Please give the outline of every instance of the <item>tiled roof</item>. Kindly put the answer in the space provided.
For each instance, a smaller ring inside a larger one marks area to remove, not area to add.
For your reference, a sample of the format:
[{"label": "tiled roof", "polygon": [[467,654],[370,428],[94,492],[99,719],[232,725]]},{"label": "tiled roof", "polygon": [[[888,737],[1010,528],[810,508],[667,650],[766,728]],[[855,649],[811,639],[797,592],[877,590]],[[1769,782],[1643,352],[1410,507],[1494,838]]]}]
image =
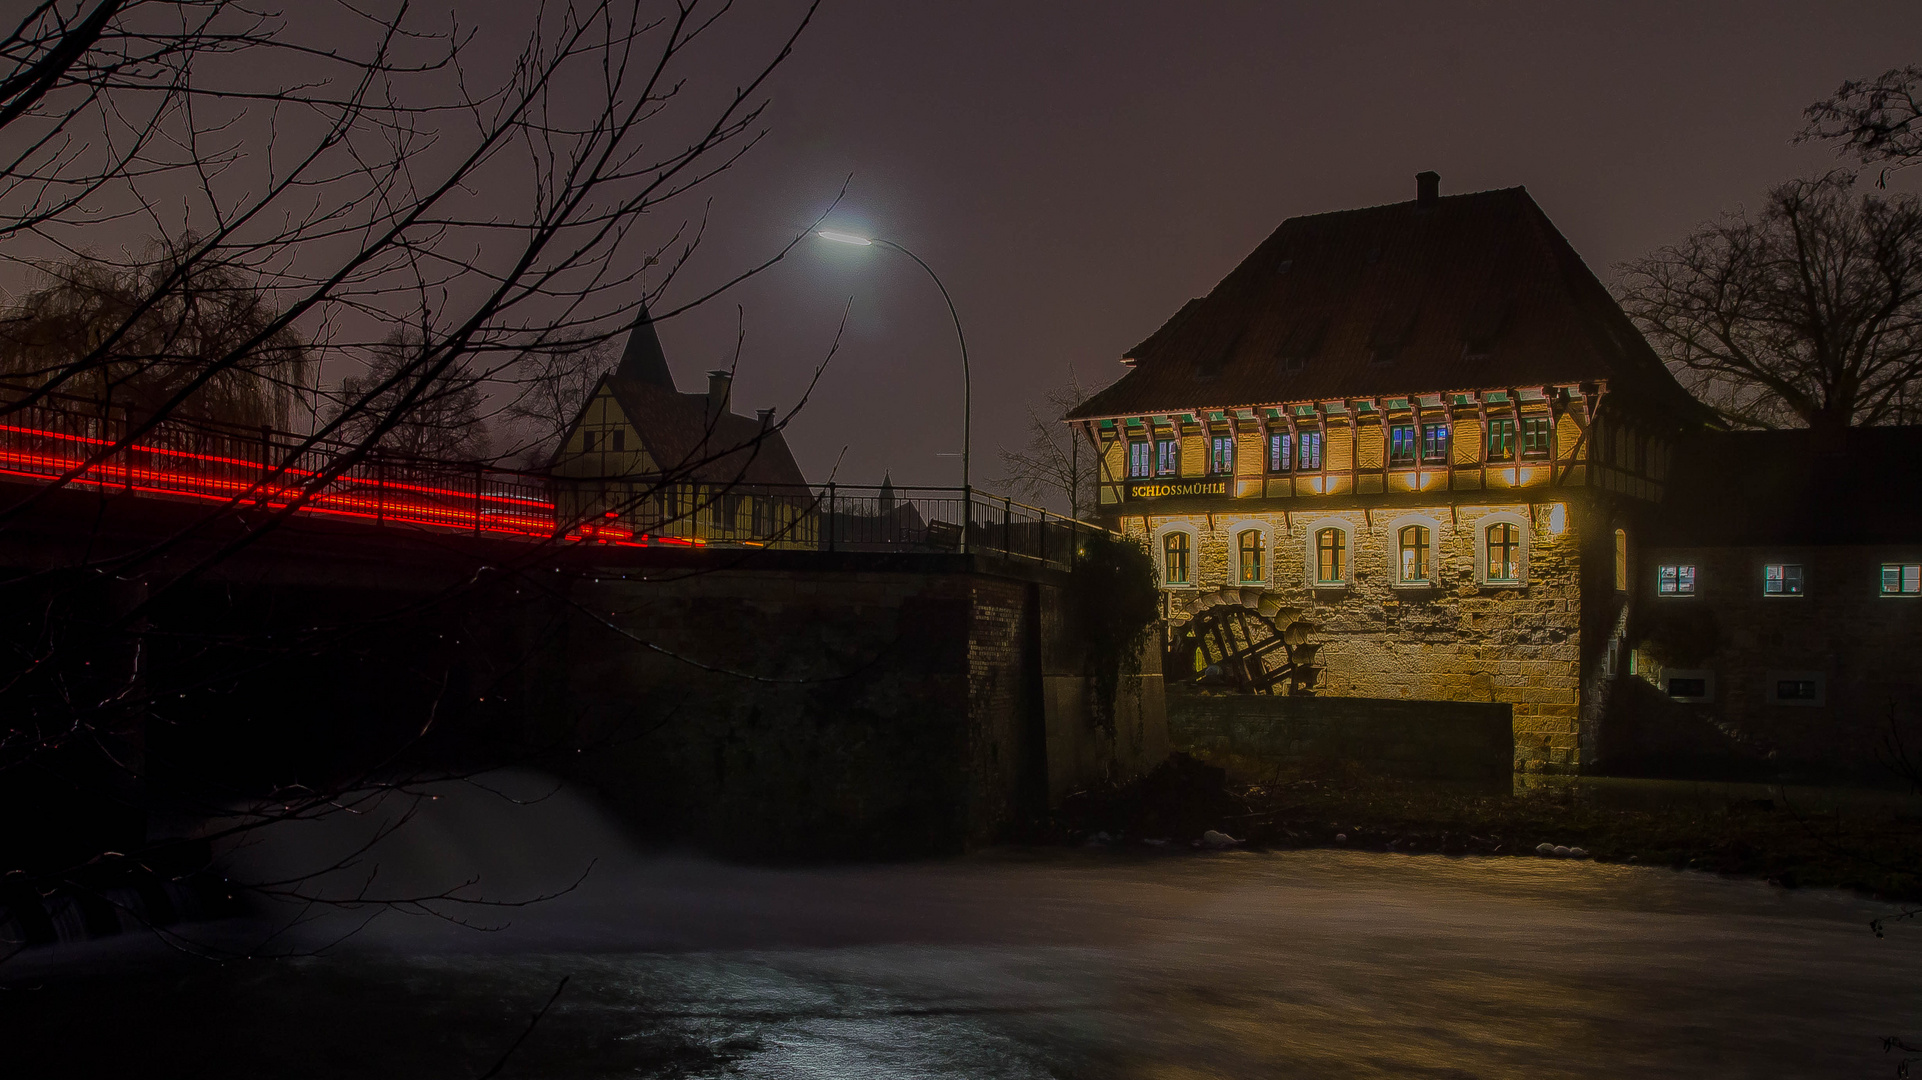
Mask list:
[{"label": "tiled roof", "polygon": [[1658,546],[1752,546],[1776,544],[1881,544],[1922,545],[1922,505],[1906,495],[1913,488],[1915,464],[1922,461],[1922,426],[1856,428],[1827,443],[1806,429],[1752,432],[1704,432],[1678,445],[1661,512],[1652,519],[1648,543]]},{"label": "tiled roof", "polygon": [[1190,301],[1128,355],[1135,368],[1072,412],[1071,418],[1109,417],[1338,399],[1561,384],[1607,379],[1611,392],[1692,421],[1708,415],[1676,382],[1597,279],[1522,187],[1439,198],[1424,207],[1416,201],[1288,219],[1205,297]]},{"label": "tiled roof", "polygon": [[769,428],[764,434],[760,420],[726,412],[709,424],[707,395],[685,394],[653,382],[610,375],[603,378],[650,453],[664,472],[706,482],[803,485],[806,481],[779,429]]}]

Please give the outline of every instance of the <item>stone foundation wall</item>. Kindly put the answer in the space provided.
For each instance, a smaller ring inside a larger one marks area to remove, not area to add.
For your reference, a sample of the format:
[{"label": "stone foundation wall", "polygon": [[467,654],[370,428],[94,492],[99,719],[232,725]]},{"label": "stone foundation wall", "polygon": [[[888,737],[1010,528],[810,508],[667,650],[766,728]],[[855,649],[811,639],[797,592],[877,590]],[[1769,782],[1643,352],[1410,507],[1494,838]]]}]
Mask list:
[{"label": "stone foundation wall", "polygon": [[1515,751],[1511,705],[1452,701],[1383,700],[1348,697],[1298,697],[1208,693],[1189,687],[1174,687],[1167,693],[1169,734],[1177,749],[1236,768],[1289,767],[1326,770],[1356,765],[1368,772],[1397,777],[1470,783],[1504,791],[1510,788]]}]

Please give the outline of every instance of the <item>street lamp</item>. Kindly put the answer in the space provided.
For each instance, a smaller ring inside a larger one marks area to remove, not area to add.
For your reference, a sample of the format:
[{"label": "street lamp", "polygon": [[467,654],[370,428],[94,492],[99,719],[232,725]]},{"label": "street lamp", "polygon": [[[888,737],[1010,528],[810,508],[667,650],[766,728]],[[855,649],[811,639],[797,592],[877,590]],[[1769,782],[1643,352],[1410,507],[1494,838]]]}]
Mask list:
[{"label": "street lamp", "polygon": [[885,246],[906,255],[926,271],[941,293],[948,306],[955,328],[960,348],[964,380],[963,463],[964,520],[962,526],[962,551],[967,551],[967,531],[971,524],[971,483],[970,460],[971,438],[971,379],[964,333],[951,297],[936,273],[924,260],[902,245],[886,240],[831,230],[821,230],[816,234],[825,240],[856,246]]}]

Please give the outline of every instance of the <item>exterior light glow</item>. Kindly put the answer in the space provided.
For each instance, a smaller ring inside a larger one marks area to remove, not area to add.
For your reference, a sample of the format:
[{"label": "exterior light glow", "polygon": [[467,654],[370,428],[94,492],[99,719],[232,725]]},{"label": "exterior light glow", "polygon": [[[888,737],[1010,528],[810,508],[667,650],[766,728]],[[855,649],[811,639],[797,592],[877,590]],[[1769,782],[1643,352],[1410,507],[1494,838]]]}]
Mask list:
[{"label": "exterior light glow", "polygon": [[1566,505],[1561,503],[1556,503],[1551,506],[1549,513],[1549,530],[1552,536],[1561,536],[1566,530]]},{"label": "exterior light glow", "polygon": [[830,230],[821,230],[816,234],[821,238],[835,242],[858,246],[870,246],[874,243],[871,239],[857,235]]}]

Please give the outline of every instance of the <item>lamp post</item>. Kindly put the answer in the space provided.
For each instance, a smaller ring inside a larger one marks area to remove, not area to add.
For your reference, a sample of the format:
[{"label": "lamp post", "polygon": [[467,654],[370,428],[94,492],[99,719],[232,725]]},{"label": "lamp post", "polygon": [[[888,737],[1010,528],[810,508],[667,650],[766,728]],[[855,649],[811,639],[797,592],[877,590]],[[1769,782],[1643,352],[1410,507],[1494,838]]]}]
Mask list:
[{"label": "lamp post", "polygon": [[821,230],[816,235],[829,241],[857,246],[883,246],[904,254],[922,268],[936,285],[947,304],[955,328],[960,349],[964,381],[963,447],[962,453],[963,479],[963,513],[961,549],[964,554],[968,551],[967,535],[971,524],[972,497],[970,463],[971,437],[971,379],[964,333],[952,298],[934,270],[922,259],[904,246],[891,241],[830,230]]}]

